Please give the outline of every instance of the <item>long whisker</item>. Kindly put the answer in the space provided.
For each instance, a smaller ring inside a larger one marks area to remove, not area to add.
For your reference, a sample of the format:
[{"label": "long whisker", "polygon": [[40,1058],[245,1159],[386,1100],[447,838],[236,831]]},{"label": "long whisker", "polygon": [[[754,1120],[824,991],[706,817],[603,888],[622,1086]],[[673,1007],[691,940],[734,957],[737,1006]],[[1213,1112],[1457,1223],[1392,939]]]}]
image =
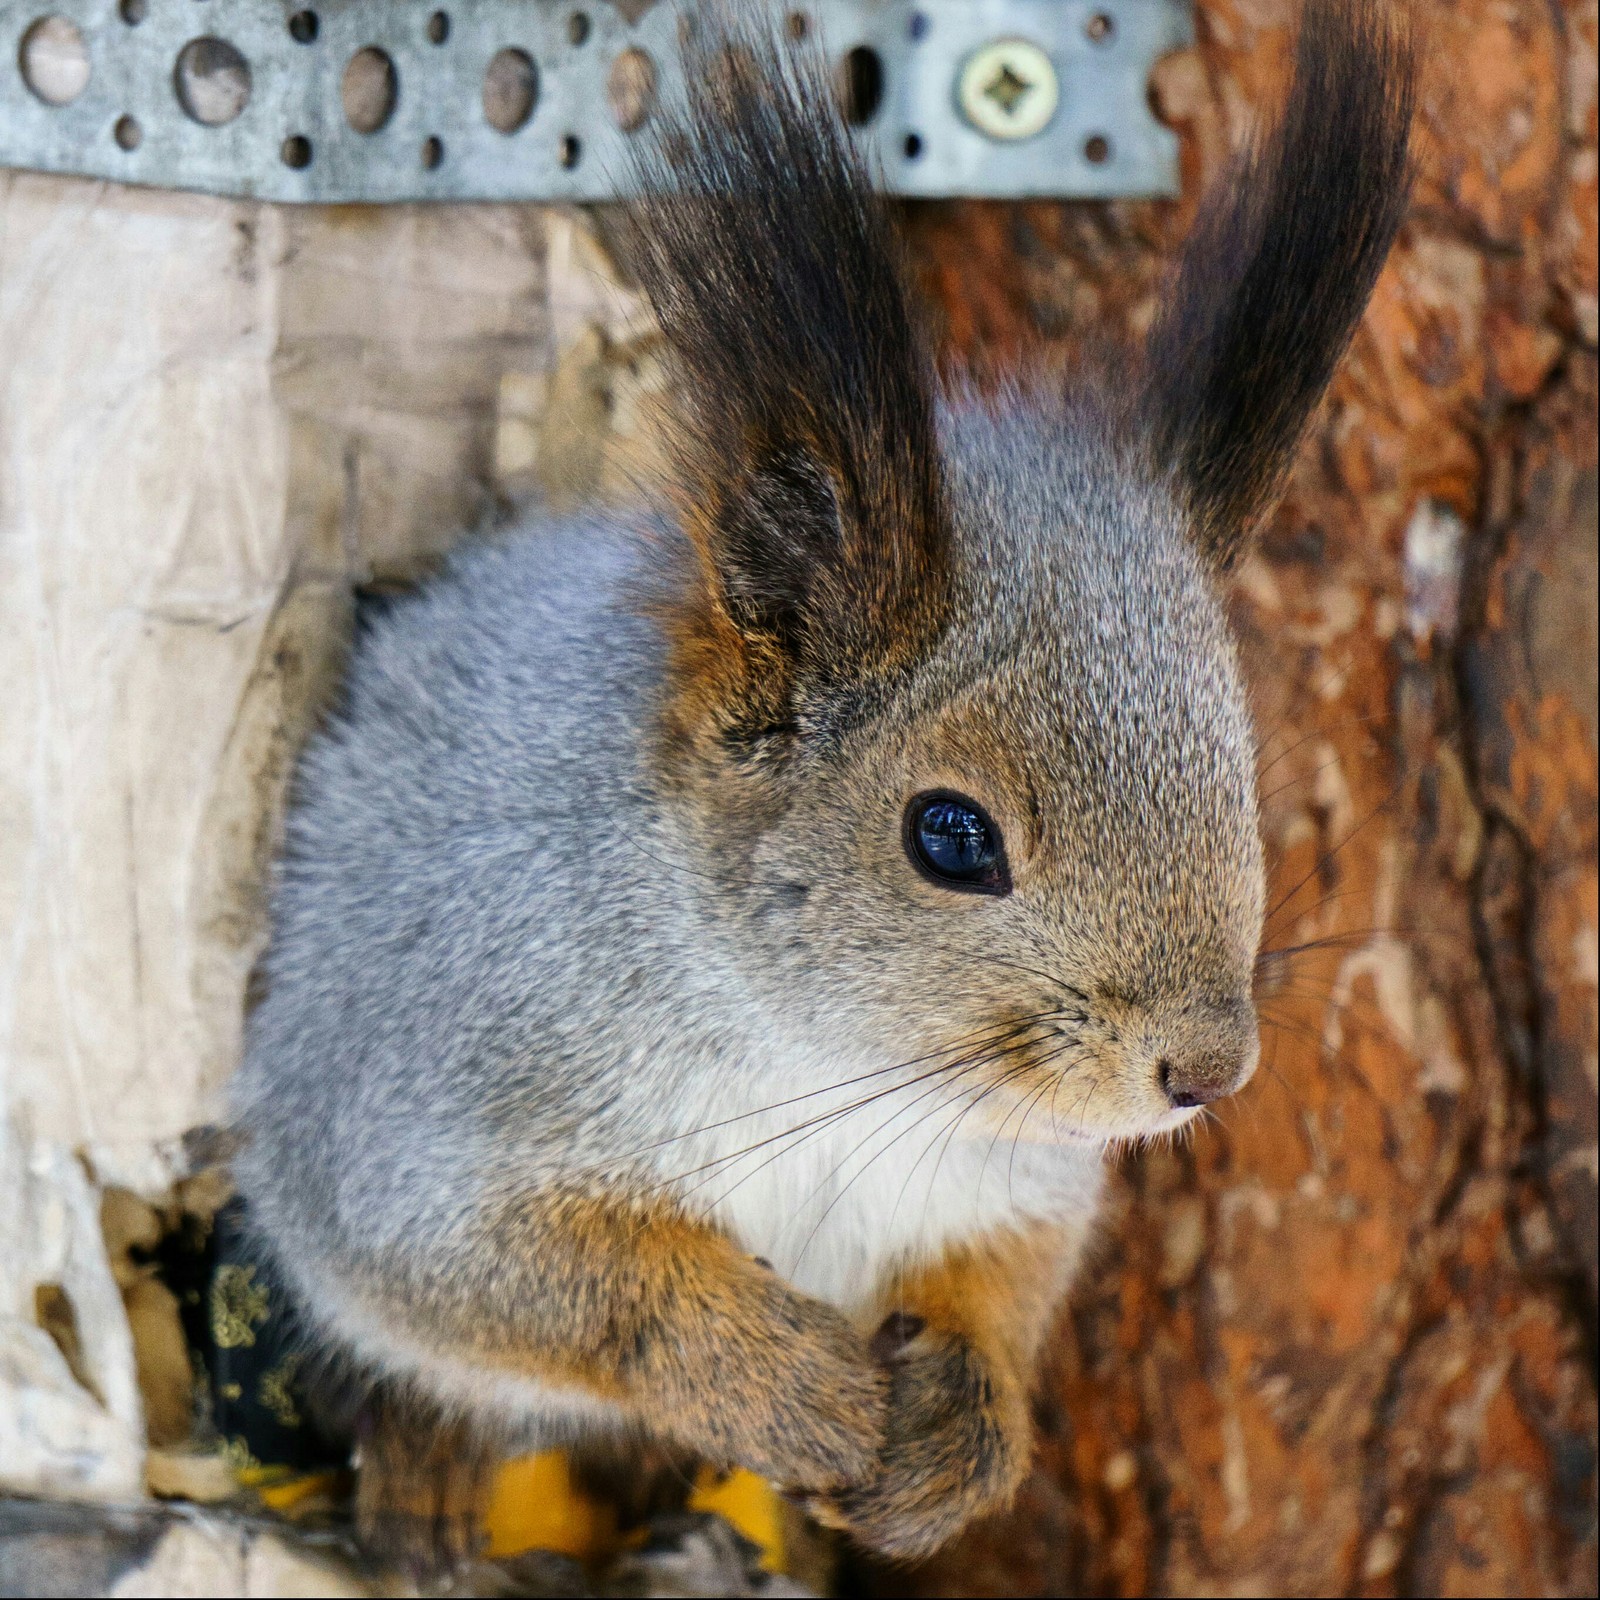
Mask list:
[{"label": "long whisker", "polygon": [[[913,1131],[939,1110],[939,1103],[936,1099],[935,1104],[893,1138],[883,1150],[877,1152],[848,1180],[834,1197],[814,1224],[794,1261],[791,1271],[796,1271],[823,1224],[857,1178],[861,1176],[877,1158],[901,1138]],[[849,1161],[866,1145],[879,1135],[910,1107],[900,1108],[878,1124],[807,1191],[807,1202],[837,1176]],[[948,1092],[951,1085],[941,1083],[926,1091],[913,1105]],[[727,1193],[732,1193],[753,1174],[748,1174],[742,1178]],[[718,1205],[727,1198],[726,1194],[718,1200]]]},{"label": "long whisker", "polygon": [[1270,927],[1273,921],[1311,879],[1319,874],[1360,833],[1398,798],[1408,780],[1401,778],[1379,804],[1369,811],[1333,849],[1323,854],[1301,880],[1269,910],[1264,925]]},{"label": "long whisker", "polygon": [[[1042,1013],[1021,1023],[1014,1021],[1005,1028],[990,1033],[969,1035],[939,1050],[881,1067],[848,1079],[841,1080],[729,1117],[669,1136],[638,1148],[621,1159],[630,1160],[678,1142],[726,1127],[892,1074],[905,1072],[937,1060],[941,1057],[970,1049],[980,1049],[1011,1036],[1014,1030],[1048,1018],[1051,1013]],[[863,1104],[872,1103],[870,1096]]]},{"label": "long whisker", "polygon": [[[750,1172],[743,1175],[713,1205],[720,1205],[741,1186],[782,1156],[789,1154],[831,1125],[894,1093],[915,1088],[931,1079],[934,1083],[909,1104],[913,1107],[956,1080],[1004,1058],[1006,1054],[1020,1047],[1020,1042],[1007,1041],[993,1051],[987,1050],[920,1075],[904,1084],[895,1084],[851,1104],[826,1113],[728,1156],[721,1157],[681,1177],[688,1177],[702,1171],[724,1167],[740,1157],[756,1152],[770,1144],[794,1140],[769,1156]],[[898,1107],[879,1127],[879,1131],[910,1107]],[[1032,1019],[1013,1030],[1018,1036],[1041,1019]],[[703,1183],[688,1192],[692,1195],[704,1187]],[[834,1170],[850,1158],[848,1152]],[[944,1075],[952,1072],[955,1078],[945,1080]]]},{"label": "long whisker", "polygon": [[966,1119],[992,1095],[1005,1089],[1014,1078],[1034,1068],[1034,1062],[1006,1073],[992,1084],[982,1085],[957,1108],[954,1115],[936,1129],[901,1187],[895,1209],[896,1214],[916,1170],[938,1145],[939,1150],[927,1183],[924,1199],[924,1220],[937,1186],[939,1170]]},{"label": "long whisker", "polygon": [[905,1084],[892,1084],[843,1106],[833,1108],[737,1150],[716,1157],[698,1167],[662,1179],[662,1187],[674,1187],[690,1178],[700,1176],[702,1181],[681,1193],[679,1199],[690,1199],[741,1160],[776,1145],[780,1147],[742,1177],[712,1205],[720,1205],[741,1185],[783,1156],[791,1153],[843,1120],[904,1089],[914,1088],[932,1079],[937,1083],[944,1073],[954,1071],[958,1077],[981,1066],[982,1057],[976,1057],[965,1063],[958,1061],[919,1075]]},{"label": "long whisker", "polygon": [[1348,930],[1294,945],[1261,950],[1256,957],[1257,969],[1269,963],[1281,963],[1318,950],[1358,948],[1372,938],[1398,935],[1403,931],[1386,925]]},{"label": "long whisker", "polygon": [[[1297,1037],[1317,1051],[1319,1058],[1331,1064],[1347,1068],[1351,1065],[1342,1052],[1329,1051],[1325,1035],[1307,1022],[1263,1013],[1262,1020],[1271,1028],[1284,1034]],[[1378,1044],[1391,1044],[1393,1040],[1392,1032],[1380,1029],[1354,1018],[1349,1018],[1341,1011],[1338,1022],[1339,1029],[1358,1042],[1366,1041]]]},{"label": "long whisker", "polygon": [[1043,1083],[1028,1101],[1018,1124],[1017,1132],[1013,1135],[1011,1152],[1007,1168],[1007,1191],[1008,1201],[1014,1210],[1016,1205],[1015,1194],[1015,1162],[1018,1149],[1024,1135],[1028,1119],[1039,1102],[1048,1094],[1053,1095],[1056,1079]]},{"label": "long whisker", "polygon": [[[1341,669],[1333,669],[1320,685],[1309,680],[1302,683],[1283,713],[1266,732],[1257,738],[1257,755],[1264,755],[1270,741],[1296,725],[1314,696],[1325,701],[1342,693],[1356,671],[1356,665],[1353,661]],[[1363,723],[1386,720],[1386,713],[1371,713],[1360,715],[1345,711],[1330,722],[1321,722],[1302,738],[1273,760],[1263,772],[1309,739],[1329,734],[1351,723]]]},{"label": "long whisker", "polygon": [[[1320,738],[1328,737],[1351,726],[1364,728],[1388,720],[1388,712],[1380,712],[1358,715],[1350,714],[1335,719],[1330,723],[1318,725],[1310,729],[1257,770],[1257,784],[1277,765],[1308,743]],[[1263,741],[1259,754],[1265,754],[1265,741]],[[1288,726],[1293,719],[1285,719],[1283,726]],[[1282,728],[1267,736],[1269,741]]]},{"label": "long whisker", "polygon": [[[1011,1080],[1012,1074],[1007,1074],[995,1083],[987,1086],[976,1097],[959,1110],[958,1114],[934,1136],[935,1143],[942,1136],[943,1142],[929,1183],[936,1182],[938,1171],[963,1121],[990,1095],[1005,1087]],[[983,1172],[986,1168],[988,1158],[986,1153],[984,1167],[980,1169],[979,1185],[981,1186]]]},{"label": "long whisker", "polygon": [[[999,1125],[993,1133],[980,1168],[977,1184],[977,1190],[981,1191],[983,1180],[986,1174],[989,1161],[997,1144],[1012,1116],[1017,1111],[1017,1105],[1013,1105],[1006,1113]],[[1040,1068],[1045,1067],[1071,1050],[1077,1048],[1077,1040],[1072,1040],[1061,1045],[1033,1065]]]},{"label": "long whisker", "polygon": [[[951,1126],[951,1136],[962,1119],[984,1099],[1021,1075],[1040,1069],[1077,1044],[1073,1039],[1049,1051],[1046,1055],[1025,1060],[1018,1065],[1008,1069],[992,1082],[981,1086],[979,1092],[959,1112]],[[875,1151],[843,1185],[813,1226],[797,1260],[804,1256],[827,1218],[857,1180],[893,1146],[925,1123],[940,1108],[936,1105],[914,1122],[894,1135],[882,1149]],[[857,1153],[885,1130],[903,1111],[898,1111],[881,1122],[834,1166],[822,1181],[826,1182],[838,1174]],[[932,1142],[913,1165],[902,1185],[900,1195],[896,1202],[896,1211],[917,1168],[933,1146]],[[1025,1040],[1008,1053],[1014,1053],[1029,1048]],[[812,1195],[821,1187],[820,1183],[812,1188]],[[946,1090],[949,1085],[938,1085],[937,1089]],[[947,1136],[945,1146],[947,1150],[949,1141]]]},{"label": "long whisker", "polygon": [[1258,803],[1264,805],[1281,794],[1318,776],[1322,773],[1338,766],[1342,758],[1336,755],[1313,768],[1309,772],[1301,773],[1279,785],[1267,792],[1258,794]]},{"label": "long whisker", "polygon": [[1297,910],[1294,915],[1302,922],[1315,917],[1328,907],[1350,899],[1370,897],[1371,888],[1363,886],[1337,890],[1327,893],[1310,905]]},{"label": "long whisker", "polygon": [[[913,1132],[942,1109],[943,1101],[938,1101],[912,1123],[895,1134],[880,1150],[876,1151],[840,1187],[811,1228],[796,1260],[796,1265],[803,1259],[834,1209],[839,1205],[855,1182],[880,1158],[900,1140]],[[891,1116],[880,1123],[850,1150],[810,1192],[813,1196],[824,1182],[831,1181],[862,1148],[884,1132],[896,1118]],[[939,1085],[940,1090],[947,1090],[949,1086]]]},{"label": "long whisker", "polygon": [[1034,977],[1049,986],[1052,992],[1086,1004],[1088,999],[1081,991],[1063,982],[1059,975],[1017,960],[1005,958],[991,952],[985,958],[987,962]]}]

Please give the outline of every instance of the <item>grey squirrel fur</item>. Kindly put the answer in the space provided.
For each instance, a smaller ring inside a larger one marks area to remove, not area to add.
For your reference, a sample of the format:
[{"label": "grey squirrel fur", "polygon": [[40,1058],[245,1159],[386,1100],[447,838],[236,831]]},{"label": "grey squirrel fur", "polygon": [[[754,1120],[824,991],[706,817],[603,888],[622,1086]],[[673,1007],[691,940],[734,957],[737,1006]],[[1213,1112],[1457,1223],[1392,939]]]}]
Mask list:
[{"label": "grey squirrel fur", "polygon": [[[1251,989],[1264,899],[1252,732],[1218,583],[1272,497],[1367,298],[1405,206],[1412,69],[1403,29],[1376,3],[1310,4],[1286,112],[1205,208],[1134,376],[1057,393],[1043,380],[984,397],[936,380],[907,302],[892,233],[814,67],[749,34],[698,46],[691,111],[653,159],[639,267],[683,382],[675,480],[653,510],[534,521],[509,536],[472,542],[358,642],[342,703],[304,755],[274,892],[272,944],[236,1093],[239,1183],[265,1241],[331,1348],[485,1432],[549,1442],[600,1430],[651,1433],[802,1491],[820,1516],[889,1554],[923,1553],[1011,1494],[1028,1461],[1027,1384],[1095,1210],[1105,1149],[1174,1131],[1250,1077],[1258,1051]],[[933,789],[973,796],[999,825],[1015,883],[1006,896],[951,893],[916,872],[902,842],[908,800]]]}]

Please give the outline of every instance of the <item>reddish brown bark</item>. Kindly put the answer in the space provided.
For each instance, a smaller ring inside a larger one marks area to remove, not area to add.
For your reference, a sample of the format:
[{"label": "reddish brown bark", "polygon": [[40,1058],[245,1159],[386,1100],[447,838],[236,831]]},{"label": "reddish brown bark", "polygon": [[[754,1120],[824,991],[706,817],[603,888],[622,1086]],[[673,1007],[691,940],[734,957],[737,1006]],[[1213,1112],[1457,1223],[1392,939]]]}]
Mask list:
[{"label": "reddish brown bark", "polygon": [[[1238,580],[1235,603],[1261,722],[1265,834],[1276,866],[1268,949],[1312,946],[1264,968],[1265,1070],[1191,1146],[1131,1160],[1120,1182],[1122,1211],[1061,1326],[1057,1355],[1039,1390],[1039,1466],[1018,1507],[915,1574],[873,1575],[880,1593],[1590,1593],[1595,1572],[1596,972],[1596,442],[1595,5],[1462,0],[1430,8],[1417,204],[1285,499]],[[1198,49],[1168,60],[1157,78],[1156,104],[1184,138],[1183,203],[924,207],[909,215],[919,264],[961,358],[1000,363],[1140,330],[1198,195],[1241,128],[1280,96],[1294,7],[1280,0],[1200,0]]]}]

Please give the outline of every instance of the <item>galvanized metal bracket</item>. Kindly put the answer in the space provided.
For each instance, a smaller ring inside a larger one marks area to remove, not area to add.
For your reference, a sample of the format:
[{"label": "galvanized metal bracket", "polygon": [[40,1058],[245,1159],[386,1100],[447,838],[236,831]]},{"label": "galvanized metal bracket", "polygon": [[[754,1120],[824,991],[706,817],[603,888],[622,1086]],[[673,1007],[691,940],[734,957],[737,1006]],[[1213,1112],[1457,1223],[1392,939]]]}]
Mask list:
[{"label": "galvanized metal bracket", "polygon": [[[693,25],[693,0],[220,0],[0,0],[0,165],[285,202],[385,202],[419,200],[605,200],[628,193],[628,145],[683,94],[679,28]],[[1148,107],[1148,79],[1157,58],[1191,39],[1188,0],[791,0],[775,15],[793,34],[815,33],[833,63],[844,109],[888,192],[910,196],[1101,197],[1175,193],[1178,146]]]}]

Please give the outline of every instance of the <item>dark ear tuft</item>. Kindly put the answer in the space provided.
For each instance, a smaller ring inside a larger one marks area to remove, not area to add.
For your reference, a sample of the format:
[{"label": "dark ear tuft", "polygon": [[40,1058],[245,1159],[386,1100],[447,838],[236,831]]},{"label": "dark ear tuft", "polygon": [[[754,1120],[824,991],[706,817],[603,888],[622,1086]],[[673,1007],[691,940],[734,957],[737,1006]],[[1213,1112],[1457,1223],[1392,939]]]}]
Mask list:
[{"label": "dark ear tuft", "polygon": [[1414,89],[1414,54],[1408,28],[1388,0],[1305,0],[1293,85],[1277,129],[1242,157],[1228,181],[1204,205],[1182,259],[1170,300],[1153,328],[1147,347],[1147,397],[1156,462],[1175,472],[1207,551],[1221,567],[1232,563],[1251,523],[1273,499],[1307,421],[1355,329],[1406,208],[1411,176],[1409,141]]},{"label": "dark ear tuft", "polygon": [[638,209],[640,272],[675,360],[686,414],[678,441],[678,488],[685,522],[706,569],[692,660],[714,658],[723,697],[740,682],[750,706],[722,708],[733,719],[779,717],[796,684],[832,692],[890,666],[937,631],[944,603],[947,538],[934,432],[933,384],[905,297],[895,236],[837,116],[823,64],[723,24],[715,36],[686,48],[689,112],[644,159],[646,198]]}]

